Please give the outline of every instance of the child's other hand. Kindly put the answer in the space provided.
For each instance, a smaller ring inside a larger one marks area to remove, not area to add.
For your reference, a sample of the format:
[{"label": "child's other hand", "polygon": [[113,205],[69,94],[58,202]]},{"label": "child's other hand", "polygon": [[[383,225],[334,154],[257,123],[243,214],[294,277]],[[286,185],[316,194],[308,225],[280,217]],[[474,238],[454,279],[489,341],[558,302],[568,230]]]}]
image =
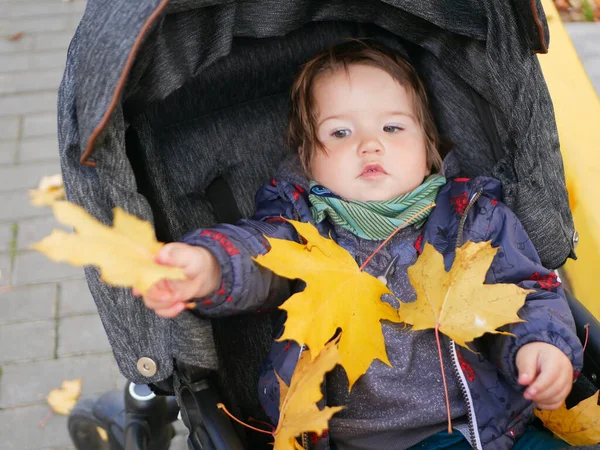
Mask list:
[{"label": "child's other hand", "polygon": [[523,346],[516,354],[516,364],[518,371],[518,383],[524,386],[528,386],[524,393],[526,399],[534,401],[539,409],[552,410],[558,409],[564,402],[571,389],[573,381],[573,367],[568,357],[558,348],[550,344],[539,342],[533,342]]},{"label": "child's other hand", "polygon": [[[219,287],[221,280],[221,272],[219,263],[213,254],[208,250],[202,247],[191,246],[183,243],[169,243],[162,247],[155,259],[159,264],[183,268],[188,280],[163,280],[154,284],[146,293],[143,299],[146,307],[155,311],[158,316],[169,318],[175,317],[187,307],[185,302],[193,298],[199,298],[207,296],[215,292]],[[132,288],[133,295],[140,296],[141,294],[137,289]]]}]

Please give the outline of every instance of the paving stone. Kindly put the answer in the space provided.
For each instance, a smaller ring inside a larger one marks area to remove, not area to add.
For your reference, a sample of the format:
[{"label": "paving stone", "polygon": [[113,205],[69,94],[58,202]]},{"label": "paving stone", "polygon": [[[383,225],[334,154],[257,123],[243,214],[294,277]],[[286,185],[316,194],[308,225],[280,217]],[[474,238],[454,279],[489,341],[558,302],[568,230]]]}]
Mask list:
[{"label": "paving stone", "polygon": [[[71,380],[79,378],[83,380],[81,398],[114,390],[114,375],[113,368],[116,364],[112,354],[78,356],[34,362],[7,365],[3,366],[3,374],[0,380],[0,409],[22,406],[27,406],[37,403],[45,403],[47,394],[54,388],[59,388],[64,380]],[[14,386],[19,386],[19,389],[14,389]]]},{"label": "paving stone", "polygon": [[67,417],[56,414],[51,414],[43,427],[39,426],[40,422],[48,416],[49,410],[48,406],[40,405],[15,409],[4,410],[0,410],[0,436],[2,436],[2,450],[39,450],[60,447],[58,446],[67,447],[72,445],[68,434],[67,425]]},{"label": "paving stone", "polygon": [[0,140],[16,140],[19,135],[19,117],[6,117],[4,118],[0,118]]},{"label": "paving stone", "polygon": [[109,351],[111,348],[98,315],[89,315],[85,316],[78,316],[68,317],[60,319],[59,327],[58,356],[61,357],[78,354],[96,353]]},{"label": "paving stone", "polygon": [[33,189],[37,187],[42,177],[60,173],[60,166],[57,160],[52,162],[46,162],[31,164],[33,163],[0,167],[0,192],[28,189]]},{"label": "paving stone", "polygon": [[[0,275],[1,273],[0,282],[0,295],[1,297],[8,292],[10,288],[8,287],[12,285],[12,278],[11,261],[9,253],[0,254]],[[0,297],[0,302],[2,298]]]},{"label": "paving stone", "polygon": [[[11,290],[0,295],[0,306],[2,309],[2,314],[0,317],[0,324],[19,322],[52,320],[56,317],[57,287],[54,283],[45,285],[19,287]],[[0,398],[0,409],[1,407],[1,396]],[[2,380],[0,377],[0,384]]]},{"label": "paving stone", "polygon": [[[17,149],[17,141],[0,141],[0,164],[12,164],[15,160]],[[1,103],[1,97],[0,100]]]},{"label": "paving stone", "polygon": [[28,18],[34,16],[60,15],[78,13],[83,11],[85,7],[85,2],[78,1],[74,2],[45,2],[21,1],[20,2],[0,3],[0,17],[9,18]]},{"label": "paving stone", "polygon": [[597,44],[600,40],[600,26],[596,23],[567,23],[566,26],[568,32],[579,56],[591,81],[600,96],[600,55]]},{"label": "paving stone", "polygon": [[15,263],[13,274],[13,283],[16,285],[22,285],[51,282],[67,279],[82,279],[84,275],[82,267],[74,267],[65,263],[58,263],[51,260],[44,255],[34,251],[27,252],[17,253]]},{"label": "paving stone", "polygon": [[53,136],[49,137],[25,139],[21,141],[17,156],[18,161],[23,163],[26,162],[50,160],[58,160],[59,156],[58,149],[58,140],[57,136]]},{"label": "paving stone", "polygon": [[57,134],[57,113],[47,113],[45,114],[26,116],[23,122],[23,132],[22,137],[26,139],[27,138],[46,136],[53,136]]},{"label": "paving stone", "polygon": [[[186,450],[188,449],[187,442],[187,432],[184,434],[177,434],[172,440],[170,444],[170,450]],[[182,421],[177,421],[180,422]]]},{"label": "paving stone", "polygon": [[56,16],[38,17],[21,18],[17,20],[5,18],[0,19],[0,37],[7,37],[21,32],[26,33],[42,33],[50,31],[62,31],[67,29],[70,19],[69,15],[60,15]]},{"label": "paving stone", "polygon": [[[57,69],[50,69],[46,70],[33,72],[17,72],[0,74],[0,94],[12,94],[22,92],[40,91],[52,89],[56,89],[59,85],[63,74],[63,70]],[[2,26],[0,22],[0,30]]]},{"label": "paving stone", "polygon": [[26,191],[14,191],[12,192],[0,192],[0,214],[0,222],[13,221],[25,218],[42,216],[48,214],[48,209],[35,207],[29,204],[29,197]]},{"label": "paving stone", "polygon": [[53,357],[55,344],[55,320],[47,321],[32,322],[2,325],[0,328],[0,364],[4,365],[9,362],[14,362],[22,360],[48,359]]},{"label": "paving stone", "polygon": [[8,252],[10,249],[12,239],[13,231],[13,224],[9,223],[0,224],[0,253],[4,252]]},{"label": "paving stone", "polygon": [[5,115],[21,115],[45,112],[51,112],[56,114],[57,108],[57,99],[58,95],[56,87],[53,87],[51,91],[47,92],[23,93],[4,96],[0,97],[0,116]]},{"label": "paving stone", "polygon": [[[17,250],[27,250],[31,244],[39,241],[50,234],[53,229],[61,229],[69,232],[73,230],[59,223],[53,216],[46,216],[48,217],[43,217],[20,221],[18,225],[17,244]],[[48,208],[47,212],[50,214],[51,212]]]},{"label": "paving stone", "polygon": [[82,314],[97,314],[97,309],[93,299],[86,281],[84,280],[73,280],[73,281],[60,282],[59,317]]},{"label": "paving stone", "polygon": [[15,53],[13,54],[0,54],[0,72],[4,72],[23,71],[28,69],[30,64],[30,56],[26,53]]},{"label": "paving stone", "polygon": [[65,49],[50,51],[33,53],[29,56],[28,67],[31,70],[47,69],[56,68],[64,68],[66,61],[66,51]]},{"label": "paving stone", "polygon": [[63,32],[47,33],[42,34],[44,35],[39,35],[35,36],[32,46],[36,51],[40,50],[44,50],[61,49],[67,50],[70,42],[71,42],[74,33],[70,31],[61,31]]}]

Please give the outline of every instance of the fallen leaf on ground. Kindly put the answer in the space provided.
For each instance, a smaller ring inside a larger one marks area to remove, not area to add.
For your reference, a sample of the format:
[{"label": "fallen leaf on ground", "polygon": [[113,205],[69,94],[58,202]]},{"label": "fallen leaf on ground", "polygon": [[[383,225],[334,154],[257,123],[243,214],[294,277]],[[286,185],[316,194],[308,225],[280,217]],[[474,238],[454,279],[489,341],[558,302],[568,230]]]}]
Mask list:
[{"label": "fallen leaf on ground", "polygon": [[292,376],[289,388],[278,376],[280,384],[280,417],[278,426],[274,433],[275,439],[274,450],[294,450],[303,448],[296,442],[296,437],[306,432],[312,432],[321,435],[328,427],[328,421],[336,413],[345,407],[326,407],[320,410],[316,404],[323,398],[321,387],[326,372],[332,370],[340,360],[336,340],[328,343],[318,355],[311,361],[310,351],[303,352]]},{"label": "fallen leaf on ground", "polygon": [[97,431],[101,439],[106,442],[108,441],[108,436],[107,431],[100,427],[97,427]]},{"label": "fallen leaf on ground", "polygon": [[21,40],[24,35],[24,33],[22,32],[18,32],[18,33],[8,36],[7,40],[10,41],[17,41]]},{"label": "fallen leaf on ground", "polygon": [[310,224],[294,221],[289,221],[307,242],[302,244],[286,240],[267,238],[271,248],[267,254],[259,256],[256,261],[281,276],[291,279],[303,279],[307,285],[304,291],[295,294],[279,307],[288,312],[284,332],[279,340],[291,340],[307,345],[313,355],[317,356],[339,328],[343,329],[339,346],[340,362],[347,374],[350,389],[359,377],[366,372],[372,361],[377,358],[389,366],[380,320],[400,322],[397,312],[392,306],[380,299],[383,294],[391,294],[388,288],[373,276],[361,270],[351,255],[332,240],[320,236],[316,228]]},{"label": "fallen leaf on ground", "polygon": [[33,189],[29,190],[30,199],[32,204],[36,206],[49,206],[56,202],[65,198],[65,192],[61,174],[55,174],[57,175],[43,177],[40,182],[37,189]]},{"label": "fallen leaf on ground", "polygon": [[597,391],[594,395],[582,401],[572,408],[567,410],[564,404],[559,410],[549,411],[535,410],[535,414],[544,424],[544,426],[553,432],[557,436],[572,446],[583,446],[594,445],[600,443],[600,406],[598,406],[598,396],[600,391]]},{"label": "fallen leaf on ground", "polygon": [[76,379],[74,380],[69,380],[63,381],[61,388],[56,388],[51,390],[47,397],[47,401],[49,405],[55,413],[63,415],[68,415],[71,410],[75,405],[81,393],[82,383],[82,379]]},{"label": "fallen leaf on ground", "polygon": [[431,244],[427,243],[422,254],[414,265],[408,268],[408,275],[417,295],[416,301],[411,303],[403,303],[398,313],[405,322],[413,325],[413,331],[436,328],[462,346],[468,348],[466,343],[486,333],[510,334],[495,330],[504,325],[523,321],[517,316],[517,311],[523,306],[527,294],[533,292],[521,288],[514,284],[484,284],[485,277],[499,248],[492,248],[490,242],[473,243],[468,242],[456,251],[456,255],[450,271],[445,271],[443,257]]},{"label": "fallen leaf on ground", "polygon": [[82,208],[69,202],[54,202],[53,211],[56,219],[63,224],[74,227],[76,233],[69,233],[54,229],[51,235],[32,245],[32,248],[43,253],[51,259],[58,262],[66,262],[76,266],[94,265],[100,268],[102,280],[111,285],[123,287],[136,287],[144,294],[153,284],[163,279],[186,279],[182,269],[157,264],[154,259],[163,244],[157,241],[151,224],[125,212],[120,208],[115,208],[113,227],[106,226],[99,222]]}]

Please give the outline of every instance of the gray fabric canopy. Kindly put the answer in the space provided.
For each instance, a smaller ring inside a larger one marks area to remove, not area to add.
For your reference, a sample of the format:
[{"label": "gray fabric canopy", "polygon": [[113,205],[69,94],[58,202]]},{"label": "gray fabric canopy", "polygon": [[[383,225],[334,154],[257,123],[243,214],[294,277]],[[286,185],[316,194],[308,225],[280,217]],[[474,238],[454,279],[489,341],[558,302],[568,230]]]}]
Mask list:
[{"label": "gray fabric canopy", "polygon": [[[214,206],[206,197],[206,189],[218,176],[227,182],[244,217],[253,214],[253,191],[272,174],[278,162],[289,150],[284,145],[283,134],[288,112],[288,89],[300,65],[316,52],[347,36],[375,38],[409,57],[427,84],[440,132],[453,142],[459,176],[492,175],[503,182],[505,202],[518,214],[547,267],[559,267],[572,252],[573,221],[570,214],[552,104],[534,51],[545,51],[549,36],[540,1],[494,0],[278,0],[235,1],[231,0],[91,0],[71,45],[59,98],[59,136],[61,161],[68,198],[108,224],[111,220],[115,205],[154,223],[160,240],[174,240],[187,231],[215,222]],[[186,313],[174,320],[159,319],[126,289],[112,288],[102,283],[95,268],[85,269],[90,287],[122,374],[138,383],[158,382],[172,376],[174,359],[219,371],[227,398],[236,398],[242,411],[255,407],[256,369],[269,345],[271,328],[269,316],[231,318],[210,322]],[[144,377],[137,369],[138,359],[149,356],[159,367],[154,377]]]}]

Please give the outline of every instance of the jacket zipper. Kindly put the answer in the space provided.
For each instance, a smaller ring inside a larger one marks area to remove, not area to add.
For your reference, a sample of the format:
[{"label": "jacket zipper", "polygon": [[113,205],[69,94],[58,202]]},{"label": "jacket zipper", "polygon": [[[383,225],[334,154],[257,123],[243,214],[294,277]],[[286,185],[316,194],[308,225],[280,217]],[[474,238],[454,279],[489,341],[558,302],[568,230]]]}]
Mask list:
[{"label": "jacket zipper", "polygon": [[96,167],[96,162],[87,160],[91,155],[96,140],[107,124],[120,98],[123,89],[126,83],[128,75],[132,67],[138,51],[147,33],[166,7],[170,0],[162,0],[146,21],[137,36],[130,51],[109,105],[104,114],[100,123],[93,131],[88,141],[85,152],[80,156],[80,164],[90,167]]},{"label": "jacket zipper", "polygon": [[[467,413],[469,432],[471,439],[471,445],[478,449],[482,449],[482,447],[478,431],[477,422],[472,400],[464,375],[460,369],[460,364],[455,344],[453,340],[450,340],[450,353],[452,357],[454,370],[457,380],[459,380],[463,398],[467,407]],[[461,217],[455,245],[455,250],[459,248],[462,242],[464,227],[468,212],[477,201],[482,194],[482,191],[478,191],[471,199]]]},{"label": "jacket zipper", "polygon": [[[308,433],[304,431],[301,435],[301,442],[302,448],[306,450],[310,450],[308,446]],[[299,351],[297,363],[298,363],[304,350],[306,349],[306,345],[302,344]]]}]

